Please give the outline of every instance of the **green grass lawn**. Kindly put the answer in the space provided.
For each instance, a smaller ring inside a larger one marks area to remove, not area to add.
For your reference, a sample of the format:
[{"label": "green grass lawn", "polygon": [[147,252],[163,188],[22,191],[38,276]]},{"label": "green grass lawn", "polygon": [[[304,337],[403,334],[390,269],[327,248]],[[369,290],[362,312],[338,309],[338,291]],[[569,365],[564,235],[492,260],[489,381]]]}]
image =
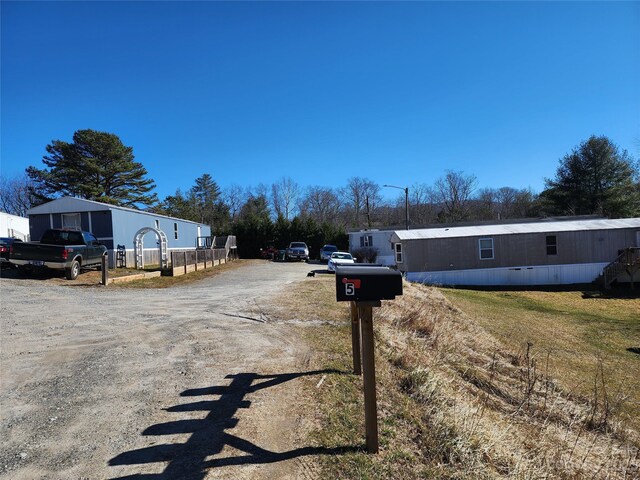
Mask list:
[{"label": "green grass lawn", "polygon": [[529,342],[542,365],[549,357],[550,373],[567,389],[588,397],[592,395],[598,367],[601,361],[608,392],[613,401],[624,400],[620,411],[636,428],[640,428],[640,353],[640,308],[640,298],[626,294],[618,297],[604,295],[597,291],[495,291],[442,288],[442,293],[455,305],[470,316],[508,348],[517,351],[523,351]]}]

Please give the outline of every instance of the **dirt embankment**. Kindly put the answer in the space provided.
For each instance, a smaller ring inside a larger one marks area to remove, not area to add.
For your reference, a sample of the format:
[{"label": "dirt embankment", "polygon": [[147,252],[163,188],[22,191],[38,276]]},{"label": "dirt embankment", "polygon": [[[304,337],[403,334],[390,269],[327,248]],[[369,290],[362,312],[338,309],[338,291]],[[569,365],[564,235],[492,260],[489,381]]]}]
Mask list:
[{"label": "dirt embankment", "polygon": [[3,446],[0,456],[0,479],[125,478],[139,474],[147,478],[296,478],[309,476],[312,468],[307,459],[312,447],[299,448],[311,421],[296,408],[299,382],[316,374],[307,370],[309,353],[289,326],[261,314],[261,305],[305,276],[310,267],[304,264],[256,263],[188,286],[148,290],[76,287],[37,280],[1,279],[2,331],[0,405]]}]

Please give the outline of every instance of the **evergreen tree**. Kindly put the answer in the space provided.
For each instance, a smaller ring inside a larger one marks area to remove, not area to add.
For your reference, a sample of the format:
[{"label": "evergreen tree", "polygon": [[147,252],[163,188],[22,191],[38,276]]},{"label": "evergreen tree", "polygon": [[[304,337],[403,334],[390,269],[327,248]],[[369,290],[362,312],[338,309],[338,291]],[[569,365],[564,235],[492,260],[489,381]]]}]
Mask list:
[{"label": "evergreen tree", "polygon": [[191,188],[190,195],[190,200],[198,217],[198,221],[202,223],[213,224],[215,215],[215,207],[220,195],[220,191],[218,185],[213,179],[210,174],[206,173],[195,180],[195,185]]},{"label": "evergreen tree", "polygon": [[158,206],[151,210],[156,213],[186,220],[199,221],[197,212],[194,205],[186,195],[185,196],[179,188],[174,195],[167,196]]},{"label": "evergreen tree", "polygon": [[554,214],[573,215],[596,214],[612,217],[631,217],[640,215],[640,185],[638,181],[639,170],[626,151],[622,151],[606,137],[591,137],[561,159],[554,180],[545,179],[546,190],[542,192],[541,198],[548,213]]},{"label": "evergreen tree", "polygon": [[133,149],[124,145],[116,135],[88,129],[74,132],[72,144],[57,139],[45,147],[47,152],[42,161],[47,168],[41,170],[31,166],[25,171],[34,183],[34,192],[42,201],[61,196],[71,196],[129,207],[153,205],[157,200],[156,194],[151,192],[155,187],[153,180],[146,178],[147,170],[138,162],[134,161]]}]

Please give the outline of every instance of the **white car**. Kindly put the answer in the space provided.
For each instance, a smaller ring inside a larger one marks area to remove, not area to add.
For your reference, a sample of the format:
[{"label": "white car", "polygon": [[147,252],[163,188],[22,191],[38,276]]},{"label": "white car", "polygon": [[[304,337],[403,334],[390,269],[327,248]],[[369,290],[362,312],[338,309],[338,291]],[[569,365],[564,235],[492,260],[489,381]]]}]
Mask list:
[{"label": "white car", "polygon": [[335,268],[339,265],[343,265],[354,264],[355,262],[351,254],[347,252],[342,252],[338,251],[333,253],[330,258],[328,262],[328,270],[331,272],[335,272]]}]

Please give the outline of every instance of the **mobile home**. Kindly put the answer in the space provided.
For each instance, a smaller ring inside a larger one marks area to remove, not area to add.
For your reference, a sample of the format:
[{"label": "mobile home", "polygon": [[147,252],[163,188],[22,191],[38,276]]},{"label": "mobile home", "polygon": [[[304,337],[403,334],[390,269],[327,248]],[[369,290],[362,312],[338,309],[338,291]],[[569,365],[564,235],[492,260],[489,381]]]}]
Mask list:
[{"label": "mobile home", "polygon": [[557,221],[553,220],[511,224],[447,227],[395,231],[392,236],[395,260],[398,269],[405,273],[407,280],[432,284],[457,285],[547,285],[589,283],[597,279],[606,267],[617,258],[622,250],[632,247],[640,247],[640,218],[623,219],[590,219]]},{"label": "mobile home", "polygon": [[[124,246],[125,257],[127,266],[134,266],[136,257],[136,242],[139,249],[137,254],[142,256],[142,264],[160,264],[162,252],[160,245],[165,243],[166,250],[188,250],[206,246],[211,234],[210,226],[190,221],[84,199],[69,197],[62,197],[29,210],[29,231],[33,240],[39,240],[45,230],[52,228],[75,228],[91,232],[108,248],[110,268],[115,266],[115,253],[119,245]],[[143,244],[146,233],[154,233],[146,237],[147,243]]]}]

